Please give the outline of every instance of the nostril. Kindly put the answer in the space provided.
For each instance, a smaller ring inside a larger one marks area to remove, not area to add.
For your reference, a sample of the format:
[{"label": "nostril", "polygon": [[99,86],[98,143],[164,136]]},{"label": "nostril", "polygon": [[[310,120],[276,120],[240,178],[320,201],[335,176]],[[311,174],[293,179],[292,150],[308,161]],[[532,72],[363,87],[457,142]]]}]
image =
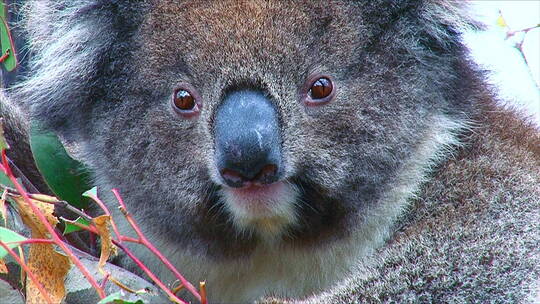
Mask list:
[{"label": "nostril", "polygon": [[231,187],[237,188],[250,186],[255,185],[269,184],[277,181],[277,177],[278,167],[272,163],[267,165],[263,166],[253,178],[247,178],[242,174],[234,170],[226,168],[220,171],[222,177],[227,185]]},{"label": "nostril", "polygon": [[221,169],[221,174],[224,180],[227,184],[228,185],[232,187],[242,187],[244,183],[247,180],[241,174],[233,170],[227,169],[223,169],[222,171]]},{"label": "nostril", "polygon": [[272,164],[269,164],[264,166],[255,177],[253,181],[263,184],[268,184],[276,181],[277,179],[277,173],[278,169],[276,165]]}]

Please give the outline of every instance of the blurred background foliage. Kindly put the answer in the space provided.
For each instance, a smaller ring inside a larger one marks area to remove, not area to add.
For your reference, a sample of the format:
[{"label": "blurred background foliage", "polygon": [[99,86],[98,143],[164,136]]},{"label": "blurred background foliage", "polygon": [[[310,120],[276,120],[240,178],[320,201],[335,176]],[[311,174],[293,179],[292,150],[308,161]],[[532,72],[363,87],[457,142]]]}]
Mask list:
[{"label": "blurred background foliage", "polygon": [[471,7],[478,20],[486,24],[485,30],[472,32],[465,35],[465,40],[469,47],[473,58],[484,68],[490,71],[489,76],[490,81],[498,90],[501,99],[522,108],[531,113],[540,127],[540,1],[478,1],[471,1]]}]

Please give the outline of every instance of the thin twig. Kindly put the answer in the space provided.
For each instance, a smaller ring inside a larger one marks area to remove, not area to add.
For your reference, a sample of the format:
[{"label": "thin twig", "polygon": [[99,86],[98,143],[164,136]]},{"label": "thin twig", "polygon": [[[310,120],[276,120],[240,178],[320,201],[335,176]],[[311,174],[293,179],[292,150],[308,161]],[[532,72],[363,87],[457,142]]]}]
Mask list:
[{"label": "thin twig", "polygon": [[178,283],[179,285],[171,289],[171,291],[175,294],[177,294],[180,290],[184,289],[184,287],[177,279],[173,284],[174,287],[174,284]]},{"label": "thin twig", "polygon": [[201,304],[207,304],[206,287],[206,282],[204,281],[202,282],[200,282],[200,288],[201,300]]},{"label": "thin twig", "polygon": [[141,240],[126,236],[122,236],[120,237],[122,241],[129,242],[133,243],[142,244]]},{"label": "thin twig", "polygon": [[110,274],[108,273],[106,273],[101,284],[100,285],[102,289],[105,289],[105,286],[108,281],[108,280],[110,276]]},{"label": "thin twig", "polygon": [[34,239],[30,238],[32,239],[27,239],[22,241],[8,242],[4,243],[7,244],[17,244],[21,245],[32,244],[54,244],[54,241],[49,239]]}]

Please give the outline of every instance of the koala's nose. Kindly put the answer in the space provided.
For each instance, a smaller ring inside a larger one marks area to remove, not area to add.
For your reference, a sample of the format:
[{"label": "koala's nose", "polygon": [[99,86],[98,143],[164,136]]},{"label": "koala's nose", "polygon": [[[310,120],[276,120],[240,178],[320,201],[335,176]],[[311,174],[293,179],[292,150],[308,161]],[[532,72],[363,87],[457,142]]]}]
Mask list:
[{"label": "koala's nose", "polygon": [[214,133],[215,139],[216,164],[224,182],[231,187],[243,187],[253,183],[260,184],[268,184],[279,180],[281,173],[281,141],[277,113],[272,103],[262,92],[250,90],[243,90],[229,93],[217,110],[215,117]]}]

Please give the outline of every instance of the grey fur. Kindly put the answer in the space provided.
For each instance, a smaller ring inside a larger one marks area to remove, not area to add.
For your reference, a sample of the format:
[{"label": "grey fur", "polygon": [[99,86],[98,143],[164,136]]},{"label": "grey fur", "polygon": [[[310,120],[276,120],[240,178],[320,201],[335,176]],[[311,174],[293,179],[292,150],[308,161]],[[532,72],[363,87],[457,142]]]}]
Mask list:
[{"label": "grey fur", "polygon": [[[13,91],[11,98],[27,101],[35,118],[44,122],[68,144],[76,143],[75,155],[93,169],[100,192],[114,206],[109,188],[118,187],[133,214],[149,235],[191,281],[208,280],[210,299],[217,301],[252,301],[262,296],[305,297],[347,280],[333,290],[307,300],[313,302],[405,301],[494,302],[526,301],[539,275],[538,251],[539,175],[538,131],[517,122],[510,111],[495,107],[481,75],[469,61],[459,33],[472,25],[461,2],[445,1],[203,1],[61,1],[37,0],[28,2],[26,24],[32,56],[29,78]],[[252,228],[238,229],[214,164],[212,121],[215,110],[227,90],[245,87],[264,89],[275,105],[281,122],[282,146],[288,188],[300,197],[294,202],[295,222],[270,242]],[[298,99],[298,92],[312,72],[329,73],[335,80],[338,95],[330,104],[309,110]],[[184,80],[194,85],[203,99],[203,109],[198,119],[185,120],[175,115],[168,103],[173,89]],[[173,278],[141,250],[133,248],[165,281]],[[501,131],[497,125],[514,126]],[[505,116],[489,114],[505,110]]]}]

